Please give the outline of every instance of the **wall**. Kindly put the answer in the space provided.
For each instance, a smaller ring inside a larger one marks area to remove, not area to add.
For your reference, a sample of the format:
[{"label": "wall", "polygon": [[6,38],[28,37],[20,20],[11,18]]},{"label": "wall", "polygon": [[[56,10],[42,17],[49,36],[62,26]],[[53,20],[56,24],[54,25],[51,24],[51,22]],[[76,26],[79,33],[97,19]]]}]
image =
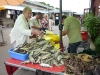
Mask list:
[{"label": "wall", "polygon": [[[100,0],[91,0],[91,3],[92,7],[91,5],[92,8],[95,7],[95,15],[98,15],[98,8],[100,4]],[[93,1],[93,5],[92,3]]]}]

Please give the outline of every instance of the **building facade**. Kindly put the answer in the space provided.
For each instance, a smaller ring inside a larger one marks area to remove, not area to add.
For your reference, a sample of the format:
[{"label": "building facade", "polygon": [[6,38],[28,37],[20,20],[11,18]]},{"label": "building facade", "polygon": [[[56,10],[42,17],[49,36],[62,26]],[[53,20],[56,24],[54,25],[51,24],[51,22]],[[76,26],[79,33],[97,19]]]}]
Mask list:
[{"label": "building facade", "polygon": [[100,0],[91,0],[91,8],[95,15],[100,15]]}]

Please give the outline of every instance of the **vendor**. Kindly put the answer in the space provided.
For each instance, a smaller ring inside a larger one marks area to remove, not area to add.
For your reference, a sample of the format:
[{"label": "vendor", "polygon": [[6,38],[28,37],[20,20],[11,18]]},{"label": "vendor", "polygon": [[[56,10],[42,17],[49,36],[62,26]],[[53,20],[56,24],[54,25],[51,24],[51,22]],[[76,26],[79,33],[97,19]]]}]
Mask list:
[{"label": "vendor", "polygon": [[37,12],[35,16],[30,19],[31,20],[31,24],[30,22],[31,27],[35,29],[39,29],[40,31],[41,27],[40,20],[42,17],[42,13],[38,12]]},{"label": "vendor", "polygon": [[32,11],[30,7],[26,7],[23,9],[23,13],[20,15],[18,17],[15,22],[14,26],[10,33],[10,36],[11,44],[13,44],[15,48],[16,47],[19,45],[23,45],[26,41],[27,43],[30,38],[28,37],[36,35],[41,35],[41,31],[37,30],[31,30],[30,27],[29,23],[30,24],[29,22],[31,21],[29,20],[31,17]]},{"label": "vendor", "polygon": [[77,19],[77,18],[70,16],[71,17],[66,17],[64,14],[62,17],[62,21],[64,25],[64,31],[63,29],[62,34],[63,36],[67,34],[69,39],[69,43],[68,52],[71,53],[77,53],[77,49],[78,47],[81,43],[82,39],[80,29],[81,29],[80,24],[80,23]]}]

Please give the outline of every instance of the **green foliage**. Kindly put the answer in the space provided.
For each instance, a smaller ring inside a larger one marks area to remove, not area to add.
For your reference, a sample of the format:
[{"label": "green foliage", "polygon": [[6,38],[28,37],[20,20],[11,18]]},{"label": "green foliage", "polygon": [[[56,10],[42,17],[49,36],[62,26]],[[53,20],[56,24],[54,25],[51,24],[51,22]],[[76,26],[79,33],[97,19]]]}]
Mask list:
[{"label": "green foliage", "polygon": [[51,6],[49,6],[53,8],[55,7]]},{"label": "green foliage", "polygon": [[55,8],[49,4],[47,4],[44,2],[38,2],[40,3],[50,7]]},{"label": "green foliage", "polygon": [[100,54],[100,36],[98,36],[94,43],[96,49],[95,50],[96,52]]},{"label": "green foliage", "polygon": [[47,6],[50,6],[50,4],[47,4]]},{"label": "green foliage", "polygon": [[86,15],[83,21],[84,26],[86,26],[88,32],[89,32],[91,40],[94,42],[95,40],[99,35],[99,32],[100,28],[99,30],[100,26],[100,19],[96,16],[95,16],[91,13],[87,15]]},{"label": "green foliage", "polygon": [[44,2],[38,2],[45,5],[47,4]]},{"label": "green foliage", "polygon": [[83,22],[84,26],[86,26],[87,29],[90,35],[90,37],[95,46],[95,52],[96,54],[100,54],[100,17],[99,19],[96,15],[95,17],[92,13],[88,14],[85,14],[85,17]]},{"label": "green foliage", "polygon": [[60,10],[59,9],[61,8],[56,7],[56,9]]}]

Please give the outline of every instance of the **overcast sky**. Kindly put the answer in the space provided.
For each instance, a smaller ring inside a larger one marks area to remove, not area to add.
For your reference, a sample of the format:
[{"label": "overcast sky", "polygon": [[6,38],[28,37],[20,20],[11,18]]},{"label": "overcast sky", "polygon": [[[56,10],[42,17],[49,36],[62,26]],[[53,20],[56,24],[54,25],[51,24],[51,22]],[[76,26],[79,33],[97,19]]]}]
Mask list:
[{"label": "overcast sky", "polygon": [[[65,10],[69,10],[79,13],[83,13],[84,8],[89,8],[90,4],[90,0],[62,0],[62,9]],[[58,7],[59,9],[60,4],[60,0],[31,0],[33,1],[44,2],[51,5],[55,7]]]}]

